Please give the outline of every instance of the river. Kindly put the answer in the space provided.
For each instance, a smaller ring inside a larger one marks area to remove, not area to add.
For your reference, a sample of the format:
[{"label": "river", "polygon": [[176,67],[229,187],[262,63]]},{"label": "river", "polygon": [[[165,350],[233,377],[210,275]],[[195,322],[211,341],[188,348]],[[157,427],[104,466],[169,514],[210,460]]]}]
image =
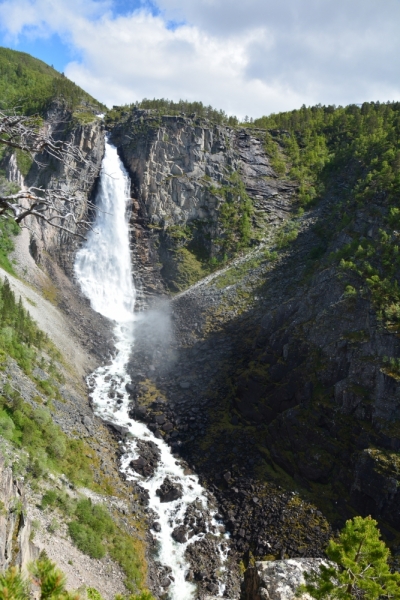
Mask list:
[{"label": "river", "polygon": [[[219,527],[213,517],[216,509],[207,506],[207,497],[195,474],[186,475],[183,467],[172,454],[170,448],[163,440],[158,438],[142,423],[129,417],[130,399],[125,387],[131,381],[126,369],[135,335],[135,290],[132,271],[129,241],[129,211],[130,183],[128,175],[118,155],[116,148],[107,141],[96,201],[97,212],[93,230],[89,232],[87,240],[76,256],[75,273],[82,290],[91,303],[93,309],[113,321],[117,352],[110,365],[99,367],[88,379],[95,413],[105,420],[126,428],[129,432],[124,442],[121,469],[128,479],[137,481],[149,493],[149,506],[157,515],[157,531],[153,531],[157,544],[159,561],[171,569],[171,584],[167,587],[170,600],[188,600],[196,597],[196,586],[185,579],[189,568],[185,555],[187,546],[202,538],[206,533],[199,533],[186,542],[180,543],[174,540],[171,533],[183,522],[188,506],[195,504],[210,510],[210,523],[214,531]],[[155,443],[161,455],[153,475],[147,478],[140,475],[131,468],[130,463],[139,456],[137,445],[138,440]],[[158,492],[166,477],[180,485],[181,497],[175,500],[161,502]],[[218,595],[223,595],[224,587],[221,583]]]}]

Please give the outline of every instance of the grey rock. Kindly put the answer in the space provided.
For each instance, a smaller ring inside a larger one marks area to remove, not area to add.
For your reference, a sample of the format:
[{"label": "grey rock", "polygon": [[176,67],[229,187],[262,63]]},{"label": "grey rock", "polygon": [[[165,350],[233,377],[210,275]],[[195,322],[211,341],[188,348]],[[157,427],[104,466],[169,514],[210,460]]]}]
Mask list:
[{"label": "grey rock", "polygon": [[161,587],[166,588],[170,586],[171,584],[171,580],[169,578],[165,577],[164,578],[160,580],[160,583]]},{"label": "grey rock", "polygon": [[111,420],[107,419],[103,419],[103,422],[119,433],[123,435],[125,435],[129,434],[129,428],[114,422]]},{"label": "grey rock", "polygon": [[[0,456],[0,499],[3,505],[3,509],[0,513],[0,570],[3,571],[13,564],[25,569],[28,563],[37,558],[39,554],[39,549],[30,541],[31,525],[30,520],[26,517],[25,508],[25,498],[23,485],[19,482],[14,480],[11,468],[5,466],[4,458]],[[22,510],[17,509],[20,506]]]},{"label": "grey rock", "polygon": [[173,530],[172,534],[172,538],[176,541],[180,543],[185,543],[187,540],[187,531],[185,527],[183,526],[178,526]]},{"label": "grey rock", "polygon": [[160,497],[160,502],[170,502],[181,498],[183,494],[183,490],[181,484],[167,477],[166,476],[160,488],[156,490],[156,495]]},{"label": "grey rock", "polygon": [[293,559],[263,562],[256,562],[255,566],[247,569],[242,586],[241,600],[294,600],[299,586],[305,583],[304,572],[308,573],[318,570],[321,564],[329,564],[322,559],[310,558],[297,558]]},{"label": "grey rock", "polygon": [[82,422],[88,430],[90,432],[93,427],[93,421],[90,417],[86,416],[85,415],[82,419]]}]

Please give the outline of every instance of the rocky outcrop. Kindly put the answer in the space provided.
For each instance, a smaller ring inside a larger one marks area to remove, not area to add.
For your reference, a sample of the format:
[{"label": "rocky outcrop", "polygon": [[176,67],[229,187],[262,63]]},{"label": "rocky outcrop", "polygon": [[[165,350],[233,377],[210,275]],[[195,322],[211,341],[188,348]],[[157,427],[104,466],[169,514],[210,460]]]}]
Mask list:
[{"label": "rocky outcrop", "polygon": [[[166,400],[161,411],[174,428],[160,433],[203,479],[219,499],[221,512],[238,552],[277,558],[321,556],[331,534],[325,516],[335,530],[356,513],[376,517],[387,542],[397,548],[400,525],[398,494],[399,482],[399,375],[384,359],[400,355],[397,332],[384,328],[366,287],[362,288],[356,274],[344,273],[340,265],[340,254],[352,238],[342,230],[336,215],[338,198],[328,193],[320,205],[298,220],[298,237],[282,248],[272,243],[270,249],[277,253],[276,259],[256,251],[247,259],[175,297],[171,304],[172,322],[175,335],[166,345],[160,340],[146,346],[146,329],[139,326],[130,371],[136,386],[135,402],[141,403],[140,380],[148,378]],[[351,223],[352,237],[362,236],[372,219],[378,236],[379,203],[370,205],[372,216],[354,206]],[[144,412],[147,422],[154,420],[148,403]],[[346,290],[349,284],[360,291],[350,294]],[[299,492],[298,502],[290,494]]]},{"label": "rocky outcrop", "polygon": [[[245,573],[242,588],[241,600],[295,600],[298,588],[305,583],[304,573],[310,573],[314,571],[318,571],[320,565],[325,563],[320,559],[301,558],[303,559],[294,559],[263,562],[256,562],[255,566],[248,568]],[[308,594],[304,594],[302,598],[309,598]]]},{"label": "rocky outcrop", "polygon": [[[194,117],[168,116],[159,117],[150,111],[135,109],[112,128],[112,138],[132,179],[132,249],[135,266],[134,270],[145,295],[162,293],[165,288],[176,291],[191,282],[187,270],[198,268],[197,279],[201,276],[201,261],[221,258],[226,251],[220,241],[229,234],[221,217],[221,205],[231,200],[229,189],[234,189],[233,176],[238,173],[253,206],[252,221],[254,244],[258,234],[267,227],[275,227],[289,216],[296,187],[295,183],[277,178],[264,148],[265,132],[233,129]],[[198,262],[195,266],[186,263],[182,248],[187,249]],[[234,229],[233,216],[227,228]]]},{"label": "rocky outcrop", "polygon": [[[73,116],[59,105],[54,105],[46,116],[55,140],[61,140],[74,145],[79,148],[85,161],[79,164],[69,161],[63,163],[47,157],[38,157],[39,161],[44,163],[44,168],[38,168],[34,165],[26,179],[26,185],[40,185],[49,189],[63,188],[71,193],[75,193],[76,201],[73,207],[73,211],[77,220],[90,218],[90,211],[88,207],[88,200],[92,198],[96,179],[99,173],[104,152],[104,143],[105,135],[103,122],[95,117],[92,123],[84,125],[74,121]],[[78,247],[82,240],[64,231],[56,229],[44,223],[36,221],[35,231],[37,235],[35,242],[36,252],[40,254],[44,251],[50,254],[71,277],[74,258]],[[72,231],[80,229],[71,224]]]},{"label": "rocky outcrop", "polygon": [[[71,208],[76,221],[90,219],[89,200],[92,196],[104,152],[105,131],[103,122],[93,114],[93,122],[86,124],[79,123],[61,101],[54,101],[46,113],[44,126],[55,141],[60,141],[77,147],[81,151],[83,159],[79,164],[68,158],[64,161],[57,160],[45,153],[36,156],[27,174],[23,177],[18,166],[18,161],[15,154],[11,154],[3,161],[7,179],[20,185],[40,187],[51,190],[62,189],[76,198]],[[44,263],[49,254],[71,277],[74,257],[82,239],[33,217],[29,217],[26,222],[31,232],[30,252],[37,263]],[[83,229],[70,220],[67,227],[73,232],[85,233]]]},{"label": "rocky outcrop", "polygon": [[28,563],[38,557],[39,551],[30,539],[31,533],[31,524],[26,515],[26,508],[23,484],[14,478],[11,467],[6,467],[4,458],[0,456],[0,571],[2,572],[10,566],[18,566],[23,569],[27,568]]}]

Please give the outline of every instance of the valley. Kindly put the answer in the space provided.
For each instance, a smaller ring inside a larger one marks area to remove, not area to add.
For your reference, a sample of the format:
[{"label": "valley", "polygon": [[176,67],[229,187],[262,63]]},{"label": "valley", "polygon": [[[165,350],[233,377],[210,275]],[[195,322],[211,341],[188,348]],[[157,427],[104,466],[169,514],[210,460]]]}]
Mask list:
[{"label": "valley", "polygon": [[[103,578],[91,579],[99,564],[89,564],[83,580],[109,600],[117,593],[131,593],[137,598],[183,599],[250,598],[243,586],[243,573],[257,562],[323,559],[328,541],[355,515],[373,516],[396,561],[400,546],[399,473],[398,273],[399,105],[395,103],[343,107],[311,107],[240,124],[186,112],[132,105],[105,111],[86,96],[72,108],[67,98],[53,98],[43,114],[56,139],[69,141],[84,154],[82,164],[60,164],[45,156],[24,171],[13,151],[1,154],[2,185],[35,185],[79,191],[73,214],[92,223],[85,240],[29,216],[26,229],[14,240],[1,274],[48,339],[31,354],[6,340],[15,321],[1,323],[3,453],[10,462],[15,445],[22,468],[13,470],[27,488],[26,512],[32,520],[54,511],[72,556],[69,520],[79,523],[79,512],[66,513],[59,498],[38,513],[39,496],[54,488],[78,503],[83,496],[111,511],[113,537],[102,539],[106,554],[89,560],[115,561]],[[31,439],[14,414],[23,400],[25,416],[43,427],[51,419],[63,432],[64,455]],[[72,565],[52,553],[51,517],[42,518],[39,547],[58,560],[76,588]],[[75,473],[75,455],[85,455],[80,474]],[[131,570],[122,549],[136,566]],[[85,555],[85,545],[71,538]]]}]

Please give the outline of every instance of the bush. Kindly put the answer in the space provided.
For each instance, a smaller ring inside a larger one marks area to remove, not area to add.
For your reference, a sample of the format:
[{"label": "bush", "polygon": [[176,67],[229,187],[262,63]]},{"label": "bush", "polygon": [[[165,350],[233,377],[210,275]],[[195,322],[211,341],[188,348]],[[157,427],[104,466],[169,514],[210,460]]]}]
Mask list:
[{"label": "bush", "polygon": [[77,504],[75,514],[77,520],[69,523],[68,527],[71,537],[76,545],[79,549],[93,558],[102,558],[106,552],[106,548],[105,544],[108,537],[114,533],[115,527],[113,522],[107,510],[101,504],[93,504],[90,499],[82,499]]},{"label": "bush", "polygon": [[87,591],[87,596],[88,600],[104,600],[100,593],[99,593],[97,589],[89,587],[88,587],[86,591]]},{"label": "bush", "polygon": [[75,521],[68,524],[68,530],[73,541],[78,548],[80,550],[92,558],[99,559],[103,558],[106,553],[106,549],[102,541],[102,537],[90,527]]},{"label": "bush", "polygon": [[45,492],[45,493],[42,497],[41,503],[41,507],[44,509],[48,506],[54,506],[57,502],[57,492],[53,490],[49,490]]}]

